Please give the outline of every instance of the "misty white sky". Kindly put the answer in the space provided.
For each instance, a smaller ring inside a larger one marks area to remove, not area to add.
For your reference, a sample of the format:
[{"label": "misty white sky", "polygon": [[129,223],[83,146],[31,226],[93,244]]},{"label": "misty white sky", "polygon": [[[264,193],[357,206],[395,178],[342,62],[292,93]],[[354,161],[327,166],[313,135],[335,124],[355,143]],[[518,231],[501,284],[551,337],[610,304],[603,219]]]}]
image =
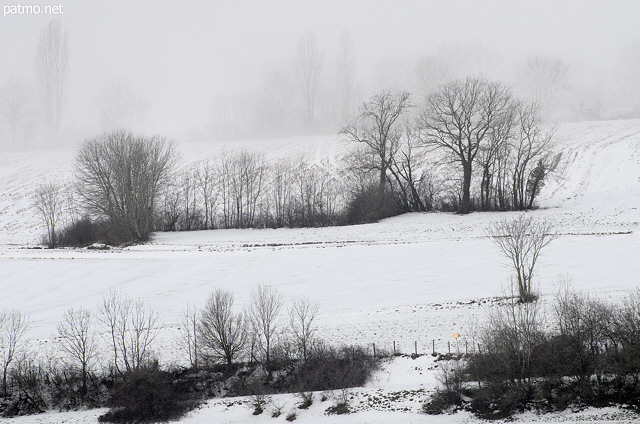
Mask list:
[{"label": "misty white sky", "polygon": [[0,17],[0,85],[14,74],[33,81],[36,49],[40,31],[53,19],[59,18],[70,36],[70,77],[66,114],[62,126],[88,128],[93,125],[90,107],[98,87],[109,79],[124,78],[149,100],[151,111],[145,129],[171,136],[185,133],[190,127],[203,127],[206,123],[214,94],[237,91],[238,86],[259,85],[263,69],[290,60],[303,32],[315,31],[321,49],[325,50],[325,66],[330,66],[336,51],[341,30],[348,30],[353,41],[360,75],[367,79],[378,60],[415,57],[432,53],[446,43],[475,44],[488,46],[510,61],[532,54],[552,54],[593,70],[609,72],[620,53],[622,45],[630,39],[640,38],[640,1],[524,1],[330,0],[314,1],[292,0],[140,1],[121,0],[95,1],[82,0],[32,1],[0,0],[1,5],[62,5],[62,15],[9,15]]}]

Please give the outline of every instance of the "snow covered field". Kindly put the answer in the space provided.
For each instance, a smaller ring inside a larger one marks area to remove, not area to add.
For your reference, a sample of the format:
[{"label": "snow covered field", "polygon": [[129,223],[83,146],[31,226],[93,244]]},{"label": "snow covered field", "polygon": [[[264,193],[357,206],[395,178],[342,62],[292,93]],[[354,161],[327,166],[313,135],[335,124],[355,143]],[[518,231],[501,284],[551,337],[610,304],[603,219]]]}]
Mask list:
[{"label": "snow covered field", "polygon": [[[498,300],[508,282],[510,273],[496,247],[485,237],[484,230],[491,221],[515,214],[475,213],[463,217],[452,214],[410,214],[367,225],[315,229],[223,230],[182,233],[158,233],[148,245],[105,251],[79,249],[33,250],[43,230],[29,200],[34,188],[45,180],[67,178],[71,175],[73,150],[0,153],[0,309],[14,307],[31,314],[33,344],[44,350],[65,310],[71,307],[95,308],[103,293],[113,286],[130,296],[142,296],[162,312],[164,327],[155,350],[163,364],[184,363],[177,342],[181,315],[188,303],[200,307],[215,286],[234,291],[237,306],[248,302],[250,289],[258,284],[272,284],[289,300],[302,295],[320,303],[319,326],[322,337],[333,343],[353,343],[391,350],[394,340],[399,351],[411,354],[417,341],[419,353],[430,353],[434,342],[437,351],[446,352],[453,331],[463,334],[460,346],[464,349],[465,336]],[[570,276],[576,288],[613,300],[639,286],[640,264],[640,120],[563,124],[556,136],[568,159],[562,180],[550,181],[540,195],[541,210],[528,213],[554,221],[560,237],[545,250],[536,268],[542,305],[550,303],[559,276]],[[414,360],[402,357],[386,364],[367,387],[353,391],[357,413],[346,417],[324,416],[327,405],[317,401],[308,411],[297,411],[299,423],[473,422],[478,420],[464,414],[432,418],[418,413],[421,403],[436,385],[433,358],[427,355]],[[228,149],[247,147],[269,152],[270,159],[306,152],[319,163],[331,164],[344,147],[336,136],[275,140],[227,145]],[[242,399],[213,400],[188,416],[185,423],[282,421],[297,401],[290,394],[274,397],[274,401],[284,404],[283,415],[275,420],[268,414],[254,418]],[[628,422],[633,418],[621,411],[609,409],[570,414],[517,417],[520,422],[550,421],[559,422],[589,421]],[[102,411],[47,414],[4,421],[12,423],[93,423]],[[185,163],[216,155],[221,146],[188,144],[179,146]],[[390,397],[403,390],[400,399],[376,410],[369,408],[368,396]]]}]

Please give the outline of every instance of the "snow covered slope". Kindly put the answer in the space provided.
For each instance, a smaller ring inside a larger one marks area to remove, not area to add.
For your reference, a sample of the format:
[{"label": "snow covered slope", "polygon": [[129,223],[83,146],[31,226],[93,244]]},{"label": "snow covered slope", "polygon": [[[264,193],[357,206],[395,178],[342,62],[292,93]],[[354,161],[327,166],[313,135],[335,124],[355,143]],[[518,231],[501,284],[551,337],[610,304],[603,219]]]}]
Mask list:
[{"label": "snow covered slope", "polygon": [[[411,354],[417,341],[419,352],[445,351],[453,331],[466,335],[498,300],[509,280],[509,268],[483,231],[490,222],[516,213],[430,214],[410,214],[367,225],[316,229],[230,230],[156,234],[151,244],[107,251],[76,249],[42,250],[24,248],[36,243],[42,230],[28,199],[38,183],[71,175],[73,151],[0,153],[0,308],[15,307],[31,314],[33,344],[44,350],[66,308],[75,307],[95,308],[103,292],[114,286],[130,296],[142,296],[162,312],[164,327],[155,350],[163,363],[184,363],[177,342],[181,315],[188,303],[200,307],[210,292],[218,286],[234,291],[237,305],[247,304],[251,288],[258,284],[272,284],[289,300],[302,295],[320,303],[320,335],[332,342],[356,343],[391,350],[395,340],[397,350]],[[570,276],[577,287],[613,299],[639,286],[640,258],[640,120],[561,125],[557,134],[557,144],[565,150],[565,171],[562,180],[548,182],[541,194],[542,209],[530,213],[553,220],[561,236],[544,251],[537,268],[542,305],[548,303],[560,275]],[[226,149],[253,148],[268,152],[269,159],[306,153],[320,163],[332,163],[343,147],[336,136],[227,144]],[[380,390],[434,388],[432,369],[419,378],[409,365],[391,363],[388,372],[394,383],[371,382],[361,396]],[[415,414],[420,402],[415,401],[407,412],[362,411],[354,417],[325,419],[320,410],[303,422],[444,422]],[[207,408],[195,413],[184,422],[263,422],[268,417],[252,418],[246,408],[230,408],[213,400]],[[187,144],[179,146],[186,163],[217,155],[221,146]],[[95,422],[96,411],[82,415],[47,415],[43,422]],[[423,357],[413,368],[430,369],[430,357]],[[225,421],[212,418],[226,408]],[[458,415],[446,422],[460,422],[469,419]],[[38,422],[27,419],[10,422]]]}]

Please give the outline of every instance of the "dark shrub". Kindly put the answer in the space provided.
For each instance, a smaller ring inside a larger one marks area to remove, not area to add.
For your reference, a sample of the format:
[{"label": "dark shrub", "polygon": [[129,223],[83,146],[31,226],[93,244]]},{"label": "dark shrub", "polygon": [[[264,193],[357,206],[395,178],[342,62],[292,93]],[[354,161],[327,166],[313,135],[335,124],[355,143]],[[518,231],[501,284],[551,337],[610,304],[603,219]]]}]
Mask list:
[{"label": "dark shrub", "polygon": [[374,184],[365,189],[354,196],[347,207],[346,220],[346,224],[359,224],[376,222],[382,219],[398,215],[402,213],[402,209],[398,207],[394,201],[393,193],[389,190]]},{"label": "dark shrub", "polygon": [[57,235],[58,245],[62,246],[77,247],[83,247],[88,246],[94,243],[102,243],[110,245],[119,245],[127,241],[118,235],[116,231],[112,228],[108,222],[104,221],[95,221],[85,217],[73,223],[66,227]]},{"label": "dark shrub", "polygon": [[363,386],[371,375],[378,368],[379,362],[360,347],[346,346],[341,348],[337,348],[319,345],[311,353],[306,362],[301,363],[293,370],[289,381],[290,387],[295,388],[301,392],[306,391],[321,391]]},{"label": "dark shrub", "polygon": [[179,419],[195,406],[196,402],[189,399],[188,395],[176,388],[170,374],[156,369],[140,369],[126,374],[121,382],[115,386],[110,404],[111,409],[105,414],[99,417],[99,422],[130,423],[144,423],[175,420]]}]

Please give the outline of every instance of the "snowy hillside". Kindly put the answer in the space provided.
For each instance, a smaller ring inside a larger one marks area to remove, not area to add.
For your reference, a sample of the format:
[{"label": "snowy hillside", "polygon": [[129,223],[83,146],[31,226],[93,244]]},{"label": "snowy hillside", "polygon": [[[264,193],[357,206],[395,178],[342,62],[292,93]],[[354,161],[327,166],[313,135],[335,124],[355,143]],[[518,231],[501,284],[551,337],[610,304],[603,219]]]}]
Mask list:
[{"label": "snowy hillside", "polygon": [[[188,303],[201,307],[209,293],[218,285],[234,292],[238,306],[248,302],[250,289],[258,284],[272,284],[288,301],[302,295],[320,303],[320,335],[332,343],[353,343],[391,350],[395,340],[398,351],[412,353],[417,342],[419,353],[430,353],[433,345],[444,353],[454,331],[466,335],[498,300],[509,280],[509,271],[498,251],[483,232],[490,222],[516,213],[430,214],[409,214],[374,224],[346,227],[264,230],[222,230],[181,233],[157,233],[150,244],[107,251],[76,249],[43,250],[26,248],[36,244],[43,230],[29,201],[35,187],[46,180],[67,178],[71,175],[73,151],[41,151],[0,154],[0,309],[14,307],[31,314],[33,343],[45,351],[58,321],[69,307],[95,308],[103,292],[114,286],[130,296],[142,296],[162,312],[164,325],[156,351],[163,364],[184,363],[178,344],[180,316]],[[639,286],[640,264],[640,120],[563,124],[556,133],[557,144],[565,150],[564,178],[547,183],[540,195],[541,209],[530,213],[553,220],[561,236],[544,251],[536,271],[543,306],[549,302],[559,276],[569,276],[577,287],[612,300]],[[358,399],[377,392],[418,391],[413,401],[404,398],[409,412],[364,411],[345,418],[325,417],[320,406],[300,414],[302,422],[473,422],[469,416],[427,417],[417,414],[420,403],[435,385],[432,357],[426,356],[414,361],[404,358],[388,364],[366,388],[353,391]],[[318,163],[333,163],[343,147],[337,136],[229,144],[226,149],[246,147],[268,152],[269,159],[307,153]],[[225,406],[221,401],[212,401],[183,422],[275,422],[266,416],[254,418],[246,406]],[[56,422],[95,422],[98,411],[6,420],[13,423]],[[185,164],[218,154],[220,145],[183,144],[179,147]],[[618,411],[599,411],[614,418],[626,422]],[[292,404],[292,397],[282,396],[282,402]],[[533,422],[539,418],[528,416],[520,419]]]}]

